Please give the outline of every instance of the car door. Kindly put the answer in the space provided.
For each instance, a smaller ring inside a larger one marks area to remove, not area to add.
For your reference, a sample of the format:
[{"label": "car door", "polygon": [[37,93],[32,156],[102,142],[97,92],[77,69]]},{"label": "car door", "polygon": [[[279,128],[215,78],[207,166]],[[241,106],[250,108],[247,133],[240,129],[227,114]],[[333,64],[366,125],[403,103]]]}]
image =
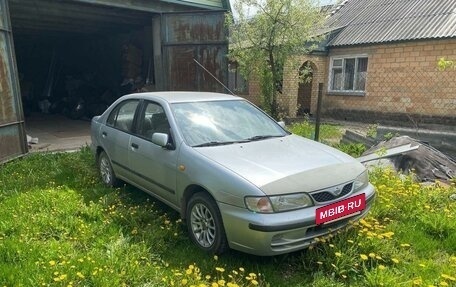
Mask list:
[{"label": "car door", "polygon": [[130,99],[120,103],[112,110],[107,119],[106,125],[102,126],[100,129],[100,141],[111,161],[115,174],[119,177],[125,179],[125,178],[129,179],[131,176],[131,172],[128,165],[128,154],[130,147],[131,135],[133,131],[135,120],[135,114],[139,104],[139,100],[135,99]]},{"label": "car door", "polygon": [[135,181],[139,183],[143,187],[171,205],[177,207],[178,203],[176,197],[176,180],[177,152],[175,148],[165,148],[155,144],[151,141],[153,133],[167,133],[173,146],[173,140],[168,119],[164,110],[160,104],[149,101],[145,101],[138,115],[136,132],[132,136],[129,151],[129,159],[130,167],[134,175]]}]

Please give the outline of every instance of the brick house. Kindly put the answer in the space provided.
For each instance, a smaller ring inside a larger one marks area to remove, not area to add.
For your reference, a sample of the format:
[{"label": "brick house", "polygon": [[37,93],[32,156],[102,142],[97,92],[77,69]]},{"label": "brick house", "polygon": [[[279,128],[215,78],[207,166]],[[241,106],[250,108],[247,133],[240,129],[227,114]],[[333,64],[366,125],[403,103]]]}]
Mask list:
[{"label": "brick house", "polygon": [[[437,69],[438,60],[443,57],[450,60],[456,60],[456,1],[452,0],[345,0],[328,16],[325,27],[325,40],[318,49],[309,54],[298,57],[299,64],[311,66],[313,80],[309,83],[298,83],[298,70],[285,69],[281,107],[291,118],[306,113],[315,113],[317,104],[318,84],[323,82],[323,111],[325,116],[333,118],[371,122],[387,120],[456,124],[456,69],[441,71]],[[250,80],[248,99],[259,103],[258,84]]]}]

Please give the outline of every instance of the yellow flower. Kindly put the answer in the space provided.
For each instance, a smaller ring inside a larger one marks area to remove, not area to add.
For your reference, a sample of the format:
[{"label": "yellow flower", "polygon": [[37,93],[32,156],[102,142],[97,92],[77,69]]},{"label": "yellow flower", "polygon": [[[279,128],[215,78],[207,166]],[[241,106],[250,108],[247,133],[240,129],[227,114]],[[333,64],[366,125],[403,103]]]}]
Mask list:
[{"label": "yellow flower", "polygon": [[49,265],[52,266],[53,266],[57,263],[53,260],[51,260],[50,262],[49,260]]},{"label": "yellow flower", "polygon": [[410,244],[406,243],[402,244],[401,243],[401,247],[410,247]]},{"label": "yellow flower", "polygon": [[254,280],[252,280],[251,283],[252,284],[256,286],[259,284],[258,281]]},{"label": "yellow flower", "polygon": [[241,267],[238,269],[242,272],[244,272],[246,270],[242,267]]},{"label": "yellow flower", "polygon": [[218,282],[218,285],[223,286],[225,286],[225,282],[226,284],[225,280],[218,280],[217,284]]},{"label": "yellow flower", "polygon": [[449,286],[448,283],[444,282],[446,281],[441,281],[439,284],[439,286]]},{"label": "yellow flower", "polygon": [[217,261],[218,260],[218,256],[216,255],[215,254],[213,258],[215,258],[213,259]]},{"label": "yellow flower", "polygon": [[392,261],[397,264],[398,262],[399,264],[399,260],[395,258],[392,258]]},{"label": "yellow flower", "polygon": [[368,257],[364,254],[360,254],[361,259],[364,260],[368,260]]},{"label": "yellow flower", "polygon": [[421,285],[422,283],[422,282],[421,278],[420,278],[413,280],[413,284],[416,285]]},{"label": "yellow flower", "polygon": [[211,285],[211,287],[218,287],[219,285],[215,282],[214,281]]},{"label": "yellow flower", "polygon": [[81,278],[82,278],[82,279],[86,277],[80,272],[77,272],[76,275]]},{"label": "yellow flower", "polygon": [[342,253],[338,252],[336,252],[335,255],[337,257],[341,257],[342,255]]},{"label": "yellow flower", "polygon": [[214,268],[217,269],[215,270],[223,273],[225,270],[226,269],[219,267]]},{"label": "yellow flower", "polygon": [[188,280],[186,279],[182,279],[181,281],[181,285],[186,285],[188,282]]},{"label": "yellow flower", "polygon": [[369,253],[368,257],[369,256],[371,258],[375,258],[376,254],[375,256],[375,253],[371,253],[373,252]]},{"label": "yellow flower", "polygon": [[442,278],[447,279],[451,281],[456,281],[456,278],[452,276],[445,274],[441,274],[441,276]]},{"label": "yellow flower", "polygon": [[322,265],[324,263],[320,261],[315,262],[320,265]]},{"label": "yellow flower", "polygon": [[378,268],[379,270],[383,270],[387,268],[383,265],[379,265]]}]

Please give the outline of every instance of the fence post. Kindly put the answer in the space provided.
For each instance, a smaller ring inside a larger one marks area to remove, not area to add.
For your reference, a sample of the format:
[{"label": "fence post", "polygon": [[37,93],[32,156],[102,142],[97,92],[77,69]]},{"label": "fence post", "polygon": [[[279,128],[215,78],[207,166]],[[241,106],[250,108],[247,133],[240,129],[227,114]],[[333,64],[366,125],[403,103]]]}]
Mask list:
[{"label": "fence post", "polygon": [[317,108],[316,115],[315,132],[314,139],[315,141],[319,141],[320,126],[321,114],[322,99],[323,87],[323,83],[319,83],[318,85],[318,89]]}]

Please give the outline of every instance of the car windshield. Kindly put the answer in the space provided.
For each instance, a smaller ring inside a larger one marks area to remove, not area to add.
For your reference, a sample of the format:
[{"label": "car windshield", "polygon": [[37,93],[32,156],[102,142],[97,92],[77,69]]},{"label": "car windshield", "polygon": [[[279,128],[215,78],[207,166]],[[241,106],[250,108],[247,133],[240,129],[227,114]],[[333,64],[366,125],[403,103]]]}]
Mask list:
[{"label": "car windshield", "polygon": [[212,101],[202,102],[176,103],[171,106],[178,126],[187,144],[194,147],[219,145],[253,141],[274,137],[281,137],[289,134],[284,130],[274,121],[264,113],[248,102],[243,100],[231,100],[227,101]]}]

